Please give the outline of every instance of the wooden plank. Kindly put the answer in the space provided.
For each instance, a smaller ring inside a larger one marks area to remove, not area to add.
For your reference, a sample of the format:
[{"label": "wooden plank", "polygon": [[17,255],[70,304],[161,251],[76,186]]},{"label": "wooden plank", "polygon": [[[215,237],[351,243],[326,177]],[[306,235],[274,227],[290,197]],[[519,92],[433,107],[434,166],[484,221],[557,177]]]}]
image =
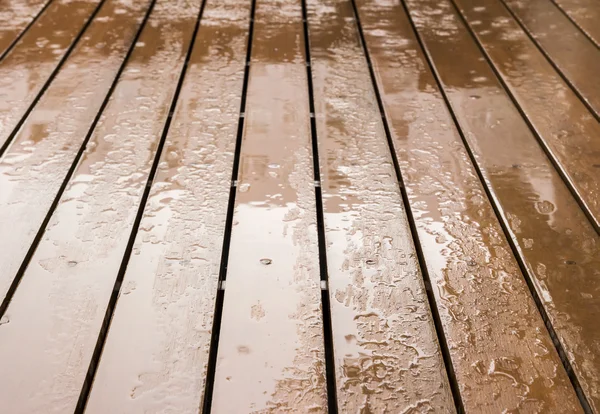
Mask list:
[{"label": "wooden plank", "polygon": [[466,412],[582,412],[580,405],[491,206],[425,61],[402,5],[395,1],[360,0],[359,12],[395,148],[432,285],[464,406]]},{"label": "wooden plank", "polygon": [[600,182],[597,178],[600,171],[600,125],[523,32],[504,7],[498,1],[474,0],[456,0],[455,2],[477,38],[501,79],[522,110],[523,114],[541,138],[540,142],[550,156],[555,160],[560,172],[580,199],[584,208],[598,231],[600,227]]},{"label": "wooden plank", "polygon": [[6,411],[13,413],[64,413],[73,411],[78,399],[128,241],[167,117],[195,25],[200,1],[181,0],[177,2],[162,0],[156,4],[114,92],[92,136],[86,153],[79,164],[32,259],[5,316],[8,322],[0,326],[0,371],[12,373],[0,379],[0,398]]},{"label": "wooden plank", "polygon": [[38,20],[25,34],[5,58],[0,63],[0,150],[4,147],[21,119],[25,114],[62,58],[68,50],[99,4],[100,0],[57,0],[52,3]]},{"label": "wooden plank", "polygon": [[327,411],[321,297],[310,123],[308,88],[305,63],[301,6],[299,0],[259,1],[257,3],[241,156],[225,291],[212,406],[214,413],[241,413],[274,411],[323,412]]},{"label": "wooden plank", "polygon": [[381,412],[397,413],[415,411],[456,412],[437,338],[411,233],[367,65],[360,45],[351,2],[346,0],[309,0],[308,16],[314,89],[315,111],[321,170],[333,336],[338,404],[340,412]]},{"label": "wooden plank", "polygon": [[10,47],[19,36],[36,17],[51,0],[14,0],[12,1],[4,1],[0,7],[0,60]]},{"label": "wooden plank", "polygon": [[[513,104],[460,19],[450,1],[424,0],[408,0],[413,18],[437,70],[446,94],[506,226],[509,230],[551,322],[589,400],[597,412],[600,407],[600,355],[597,350],[600,337],[597,322],[600,318],[600,239]],[[439,30],[443,30],[446,36],[439,36]]]},{"label": "wooden plank", "polygon": [[600,20],[600,4],[594,0],[552,0],[588,37],[598,47],[600,47],[600,25],[597,24]]},{"label": "wooden plank", "polygon": [[[156,176],[129,263],[87,407],[86,413],[139,413],[156,412],[197,413],[203,398],[230,186],[245,63],[250,12],[250,2],[246,0],[209,0],[205,7],[186,75]],[[131,341],[142,337],[144,341]]]},{"label": "wooden plank", "polygon": [[148,1],[131,4],[126,0],[107,0],[90,26],[84,38],[76,47],[63,68],[33,110],[8,149],[0,160],[0,226],[11,237],[0,237],[0,300],[4,299],[43,222],[97,115],[139,27],[145,11],[149,5]]},{"label": "wooden plank", "polygon": [[543,50],[572,85],[596,116],[600,119],[600,83],[596,78],[600,72],[600,50],[579,31],[560,10],[547,0],[531,0],[524,2],[517,0],[495,0],[503,2],[513,15],[533,37]]}]

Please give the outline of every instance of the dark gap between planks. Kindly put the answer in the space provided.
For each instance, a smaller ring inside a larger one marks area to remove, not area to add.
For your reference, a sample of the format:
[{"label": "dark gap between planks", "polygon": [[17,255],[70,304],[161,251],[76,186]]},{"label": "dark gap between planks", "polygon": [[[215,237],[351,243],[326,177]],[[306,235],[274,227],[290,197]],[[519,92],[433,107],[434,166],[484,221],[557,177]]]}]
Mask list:
[{"label": "dark gap between planks", "polygon": [[[111,321],[117,302],[122,284],[138,230],[141,222],[153,180],[156,174],[161,155],[184,80],[204,9],[207,0],[203,0],[201,4],[196,22],[177,84],[154,158],[153,162],[139,206],[124,255],[118,272],[98,338],[82,388],[74,414],[83,414],[86,406],[93,381],[101,356],[102,352],[109,330]],[[134,40],[126,58],[127,59],[132,51],[143,28],[141,27]],[[144,18],[143,24],[145,24],[156,1],[152,0],[151,6]]]},{"label": "dark gap between planks", "polygon": [[418,31],[404,0],[400,0],[421,48],[441,94],[470,159],[488,199],[501,226],[505,237],[508,242],[522,274],[555,347],[558,353],[564,368],[567,373],[572,385],[585,412],[591,414],[591,409],[570,363],[546,312],[542,302],[533,284],[532,279],[522,258],[512,238],[507,224],[500,213],[499,208],[483,176],[481,169],[463,132],[449,100],[440,80],[439,74],[433,62],[433,60]]},{"label": "dark gap between planks", "polygon": [[369,52],[364,35],[357,6],[355,0],[350,0],[352,4],[359,36],[369,71],[378,106],[380,112],[394,167],[401,192],[404,207],[407,217],[419,264],[426,288],[427,297],[432,314],[435,328],[448,378],[450,387],[457,412],[461,414],[465,412],[460,392],[460,388],[455,373],[446,337],[444,331],[436,300],[432,290],[431,280],[428,272],[414,217],[412,211],[404,183],[400,166],[397,158],[391,133],[387,119],[385,115],[385,110],[373,68]]},{"label": "dark gap between planks", "polygon": [[33,18],[21,32],[17,36],[0,56],[0,61],[2,61],[12,50],[21,39],[27,32],[37,21],[50,5],[53,0],[48,0],[46,4],[42,8]]},{"label": "dark gap between planks", "polygon": [[321,183],[317,133],[315,113],[311,55],[310,50],[310,38],[306,0],[301,0],[304,39],[308,94],[309,100],[310,122],[315,190],[316,213],[317,223],[320,275],[322,287],[321,292],[321,304],[323,323],[326,380],[327,386],[328,413],[338,413],[337,394],[335,371],[335,365],[330,298],[328,287],[328,277],[326,244]]},{"label": "dark gap between planks", "polygon": [[575,86],[556,64],[543,47],[521,20],[506,3],[505,0],[499,0],[503,6],[541,53],[569,87],[586,107],[591,114],[600,123],[600,114],[596,113],[596,112]]},{"label": "dark gap between planks", "polygon": [[469,23],[453,0],[450,0],[459,18],[470,34],[475,43],[507,94],[534,136],[550,161],[582,210],[596,232],[600,235],[600,227],[593,215],[569,179],[560,162],[556,159],[551,150],[540,135],[520,105],[489,55],[482,44],[477,37]]},{"label": "dark gap between planks", "polygon": [[252,0],[251,4],[247,44],[247,50],[245,63],[237,133],[232,171],[230,192],[227,211],[220,267],[218,289],[216,298],[208,360],[204,394],[201,404],[201,412],[207,414],[211,413],[219,342],[225,290],[224,290],[227,273],[236,194],[238,176],[245,119],[245,114],[247,95],[254,28],[254,22],[256,6],[256,0]]},{"label": "dark gap between planks", "polygon": [[100,1],[83,26],[67,49],[65,53],[59,61],[57,65],[48,78],[34,99],[12,131],[5,142],[0,148],[0,157],[2,157],[18,132],[38,102],[44,94],[60,70],[79,42],[85,32],[104,4],[106,0],[100,0]]},{"label": "dark gap between planks", "polygon": [[573,19],[563,7],[558,4],[556,0],[551,0],[555,7],[574,25],[580,32],[586,38],[599,49],[600,49],[600,45]]},{"label": "dark gap between planks", "polygon": [[[122,73],[143,28],[144,27],[156,0],[151,0],[147,11],[140,25],[132,43],[126,54],[124,59],[116,74],[114,79],[76,155],[45,217],[10,286],[0,305],[0,318],[4,315],[28,266],[31,259],[36,250],[39,243],[53,214],[56,209],[63,194],[69,182],[72,177],[96,126],[115,88],[119,78]],[[2,152],[0,150],[0,157]]]}]

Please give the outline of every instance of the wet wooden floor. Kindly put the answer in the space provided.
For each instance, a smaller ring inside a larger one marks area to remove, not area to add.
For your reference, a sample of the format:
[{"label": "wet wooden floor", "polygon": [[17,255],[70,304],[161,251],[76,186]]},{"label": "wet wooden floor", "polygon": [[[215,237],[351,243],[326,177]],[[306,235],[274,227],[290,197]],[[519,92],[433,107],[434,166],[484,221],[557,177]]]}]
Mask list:
[{"label": "wet wooden floor", "polygon": [[0,412],[8,414],[51,413],[430,413],[600,413],[600,37],[598,0],[41,0],[0,1]]}]

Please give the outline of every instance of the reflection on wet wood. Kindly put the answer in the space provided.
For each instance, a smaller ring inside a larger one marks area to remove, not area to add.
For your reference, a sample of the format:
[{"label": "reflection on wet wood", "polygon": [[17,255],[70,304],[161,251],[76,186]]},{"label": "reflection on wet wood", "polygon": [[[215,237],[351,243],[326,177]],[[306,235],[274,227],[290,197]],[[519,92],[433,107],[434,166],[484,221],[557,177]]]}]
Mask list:
[{"label": "reflection on wet wood", "polygon": [[513,410],[533,412],[557,411],[566,412],[580,412],[581,408],[564,369],[480,182],[425,61],[403,8],[395,2],[385,0],[360,0],[359,5],[360,16],[378,80],[397,155],[404,179],[440,313],[465,409],[472,412]]},{"label": "reflection on wet wood", "polygon": [[[509,229],[548,315],[586,393],[594,406],[598,407],[600,395],[600,356],[596,351],[596,344],[600,343],[600,331],[596,327],[600,314],[600,238],[567,188],[497,79],[449,1],[425,0],[421,1],[409,0],[411,14],[437,69],[446,94],[505,223]],[[438,36],[439,30],[443,30],[448,36]]]},{"label": "reflection on wet wood", "polygon": [[4,1],[0,6],[0,57],[4,55],[15,41],[34,20],[43,9],[51,0],[14,0],[12,1]]},{"label": "reflection on wet wood", "polygon": [[24,35],[10,52],[0,63],[0,148],[4,147],[27,110],[34,101],[58,64],[98,6],[101,0],[55,0],[35,23]]},{"label": "reflection on wet wood", "polygon": [[92,136],[86,151],[73,176],[24,275],[20,285],[6,313],[9,322],[0,328],[0,372],[12,372],[0,380],[0,400],[7,412],[22,413],[40,412],[51,413],[72,412],[75,408],[133,225],[186,55],[199,10],[200,0],[181,0],[177,2],[158,0],[109,102]]},{"label": "reflection on wet wood", "polygon": [[600,181],[598,177],[600,170],[600,125],[566,83],[560,77],[499,1],[475,0],[454,0],[461,12],[510,92],[518,103],[526,118],[541,138],[541,143],[555,160],[574,193],[579,197],[598,231],[600,227]]},{"label": "reflection on wet wood", "polygon": [[596,0],[553,0],[556,5],[585,33],[596,46],[600,47],[600,8]]},{"label": "reflection on wet wood", "polygon": [[217,413],[236,413],[278,411],[317,412],[327,411],[320,281],[309,107],[304,51],[301,5],[299,0],[282,0],[274,2],[258,0],[257,4],[246,107],[246,119],[241,147],[240,167],[235,204],[213,398],[213,411]]},{"label": "reflection on wet wood", "polygon": [[0,411],[10,413],[197,412],[208,407],[215,413],[324,412],[336,405],[340,412],[582,412],[599,412],[600,396],[600,300],[600,122],[590,108],[599,104],[597,21],[600,4],[586,0],[262,0],[248,0],[51,0],[16,0],[0,3],[0,298]]},{"label": "reflection on wet wood", "polygon": [[250,10],[250,2],[243,0],[207,0],[179,99],[140,228],[127,269],[86,412],[91,413],[135,413],[158,412],[197,413],[201,403],[204,390],[228,201],[245,63]]},{"label": "reflection on wet wood", "polygon": [[[85,37],[76,47],[63,68],[37,104],[15,137],[12,144],[0,159],[0,226],[13,236],[9,238],[0,238],[0,300],[4,298],[41,226],[99,111],[138,29],[149,3],[137,2],[130,7],[128,0],[107,0],[86,33]],[[96,69],[89,70],[90,65]]]},{"label": "reflection on wet wood", "polygon": [[572,84],[600,120],[600,83],[597,78],[600,72],[600,50],[575,27],[563,13],[548,0],[531,0],[524,2],[517,0],[489,0],[493,1],[502,1],[538,43],[551,59],[557,67]]},{"label": "reflection on wet wood", "polygon": [[[447,379],[408,222],[368,69],[359,41],[351,3],[345,0],[308,0],[308,9],[313,78],[315,87],[315,111],[322,178],[323,201],[336,373],[338,405],[341,412],[384,412],[395,413],[417,411],[454,412],[454,404]],[[407,372],[413,378],[406,382]]]}]

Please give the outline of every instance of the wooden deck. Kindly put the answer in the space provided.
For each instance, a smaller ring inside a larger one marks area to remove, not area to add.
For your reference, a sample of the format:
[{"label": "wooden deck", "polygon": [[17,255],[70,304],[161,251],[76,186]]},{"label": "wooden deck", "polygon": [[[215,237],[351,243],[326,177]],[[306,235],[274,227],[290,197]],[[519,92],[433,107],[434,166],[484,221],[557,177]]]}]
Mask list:
[{"label": "wooden deck", "polygon": [[0,414],[59,413],[288,413],[600,413],[600,0],[0,0]]}]

